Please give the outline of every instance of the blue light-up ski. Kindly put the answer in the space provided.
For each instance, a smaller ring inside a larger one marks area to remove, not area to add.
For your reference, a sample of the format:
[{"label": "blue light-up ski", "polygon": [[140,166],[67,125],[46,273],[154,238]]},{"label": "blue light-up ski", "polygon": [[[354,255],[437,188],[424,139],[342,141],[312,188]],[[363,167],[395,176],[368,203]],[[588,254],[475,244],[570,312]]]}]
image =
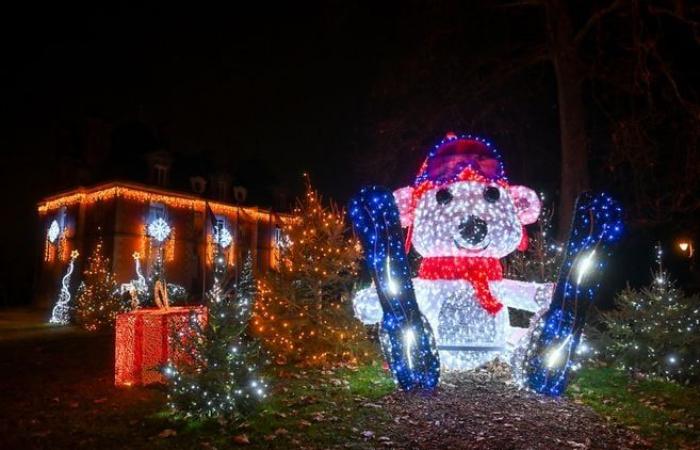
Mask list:
[{"label": "blue light-up ski", "polygon": [[362,190],[350,203],[349,215],[354,228],[360,239],[364,252],[367,266],[376,287],[379,301],[383,310],[383,318],[380,324],[380,335],[387,362],[397,382],[402,389],[407,390],[416,388],[433,389],[439,381],[439,359],[432,331],[429,324],[418,308],[411,279],[407,257],[404,251],[403,239],[398,210],[392,192],[382,187],[369,187]]},{"label": "blue light-up ski", "polygon": [[548,311],[543,315],[539,328],[535,331],[531,348],[525,357],[524,368],[528,386],[537,392],[549,395],[560,395],[566,389],[571,360],[571,356],[575,354],[585,323],[587,310],[594,300],[599,287],[605,259],[609,254],[611,245],[618,241],[622,232],[622,209],[613,198],[605,194],[583,193],[577,200],[565,258],[562,264],[553,298]]}]

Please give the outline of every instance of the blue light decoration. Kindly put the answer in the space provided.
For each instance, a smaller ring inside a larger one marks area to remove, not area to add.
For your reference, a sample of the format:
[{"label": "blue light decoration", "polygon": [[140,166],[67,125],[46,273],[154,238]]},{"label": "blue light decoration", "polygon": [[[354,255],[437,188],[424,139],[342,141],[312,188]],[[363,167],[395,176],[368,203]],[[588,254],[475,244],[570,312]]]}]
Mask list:
[{"label": "blue light decoration", "polygon": [[529,347],[524,356],[523,373],[527,387],[539,393],[554,396],[562,394],[566,389],[569,371],[584,327],[588,308],[592,304],[599,289],[605,259],[610,253],[611,246],[619,240],[623,230],[622,209],[613,198],[606,194],[582,193],[577,200],[574,216],[564,258],[551,304],[533,332]]},{"label": "blue light decoration", "polygon": [[367,267],[374,283],[383,312],[383,317],[380,323],[380,339],[385,357],[397,383],[404,390],[420,389],[431,390],[438,384],[440,364],[432,329],[418,307],[410,274],[407,257],[403,248],[403,239],[398,208],[395,202],[392,192],[383,187],[373,186],[362,189],[358,195],[351,200],[349,210],[350,219],[363,247]]}]

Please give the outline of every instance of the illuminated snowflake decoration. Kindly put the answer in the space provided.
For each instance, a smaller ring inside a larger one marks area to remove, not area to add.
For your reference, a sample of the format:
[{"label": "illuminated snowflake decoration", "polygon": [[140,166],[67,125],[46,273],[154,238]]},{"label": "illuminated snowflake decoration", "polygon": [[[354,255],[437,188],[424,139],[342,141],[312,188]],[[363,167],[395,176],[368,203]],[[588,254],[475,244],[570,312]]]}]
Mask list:
[{"label": "illuminated snowflake decoration", "polygon": [[60,233],[60,228],[58,222],[55,220],[53,220],[50,225],[48,230],[47,235],[49,242],[54,243],[55,243]]},{"label": "illuminated snowflake decoration", "polygon": [[214,242],[224,248],[227,248],[232,243],[233,239],[232,235],[226,227],[221,227],[214,235]]},{"label": "illuminated snowflake decoration", "polygon": [[166,221],[162,218],[158,218],[152,222],[148,225],[148,234],[159,242],[163,242],[169,236],[171,232],[171,228]]}]

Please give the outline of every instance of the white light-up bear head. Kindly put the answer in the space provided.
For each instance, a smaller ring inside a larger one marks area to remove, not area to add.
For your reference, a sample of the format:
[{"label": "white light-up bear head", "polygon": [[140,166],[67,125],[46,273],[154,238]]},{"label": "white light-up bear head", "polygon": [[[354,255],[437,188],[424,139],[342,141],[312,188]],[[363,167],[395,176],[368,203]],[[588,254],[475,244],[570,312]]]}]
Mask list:
[{"label": "white light-up bear head", "polygon": [[540,202],[535,192],[523,186],[510,186],[505,178],[499,156],[487,142],[477,138],[449,135],[428,156],[414,185],[397,190],[394,195],[400,211],[402,225],[410,228],[412,245],[423,257],[480,257],[501,258],[526,245],[526,238],[523,226],[537,221],[540,210]]}]

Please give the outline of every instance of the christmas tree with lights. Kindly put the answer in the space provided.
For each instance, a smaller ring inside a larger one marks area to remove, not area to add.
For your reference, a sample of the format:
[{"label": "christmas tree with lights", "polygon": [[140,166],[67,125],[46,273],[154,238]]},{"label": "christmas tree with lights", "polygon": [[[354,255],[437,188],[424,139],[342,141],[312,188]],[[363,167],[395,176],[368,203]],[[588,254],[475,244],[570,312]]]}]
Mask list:
[{"label": "christmas tree with lights", "polygon": [[616,310],[603,314],[604,331],[601,336],[601,345],[605,350],[605,356],[619,368],[637,373],[684,381],[697,381],[700,377],[700,299],[697,295],[689,296],[676,287],[675,283],[661,265],[661,250],[657,247],[657,268],[652,272],[653,278],[649,286],[639,289],[627,287],[616,296]]},{"label": "christmas tree with lights", "polygon": [[76,322],[87,330],[94,331],[105,328],[113,327],[117,314],[129,310],[129,305],[118,292],[115,277],[110,268],[110,259],[103,255],[103,242],[100,236],[92,253],[88,259],[86,268],[83,273],[83,279],[78,289],[76,299]]},{"label": "christmas tree with lights", "polygon": [[357,275],[361,249],[358,242],[350,233],[345,218],[345,212],[332,203],[324,207],[321,196],[312,188],[307,176],[305,196],[298,200],[293,213],[294,219],[286,222],[282,228],[283,237],[279,246],[279,263],[276,269],[269,272],[259,284],[259,298],[254,312],[253,325],[256,333],[271,352],[278,364],[295,363],[314,365],[353,363],[366,356],[370,350],[364,327],[353,315],[350,295]]},{"label": "christmas tree with lights", "polygon": [[258,368],[262,356],[258,343],[247,334],[252,308],[255,301],[256,289],[252,269],[252,258],[248,255],[242,268],[239,281],[229,288],[225,288],[225,269],[219,265],[215,269],[214,285],[207,293],[208,313],[206,323],[200,323],[197,313],[191,316],[189,326],[178,330],[173,337],[179,361],[172,361],[160,369],[168,381],[168,393],[169,405],[178,415],[187,418],[235,417],[249,412],[261,399],[265,398],[267,385],[258,375]]}]

